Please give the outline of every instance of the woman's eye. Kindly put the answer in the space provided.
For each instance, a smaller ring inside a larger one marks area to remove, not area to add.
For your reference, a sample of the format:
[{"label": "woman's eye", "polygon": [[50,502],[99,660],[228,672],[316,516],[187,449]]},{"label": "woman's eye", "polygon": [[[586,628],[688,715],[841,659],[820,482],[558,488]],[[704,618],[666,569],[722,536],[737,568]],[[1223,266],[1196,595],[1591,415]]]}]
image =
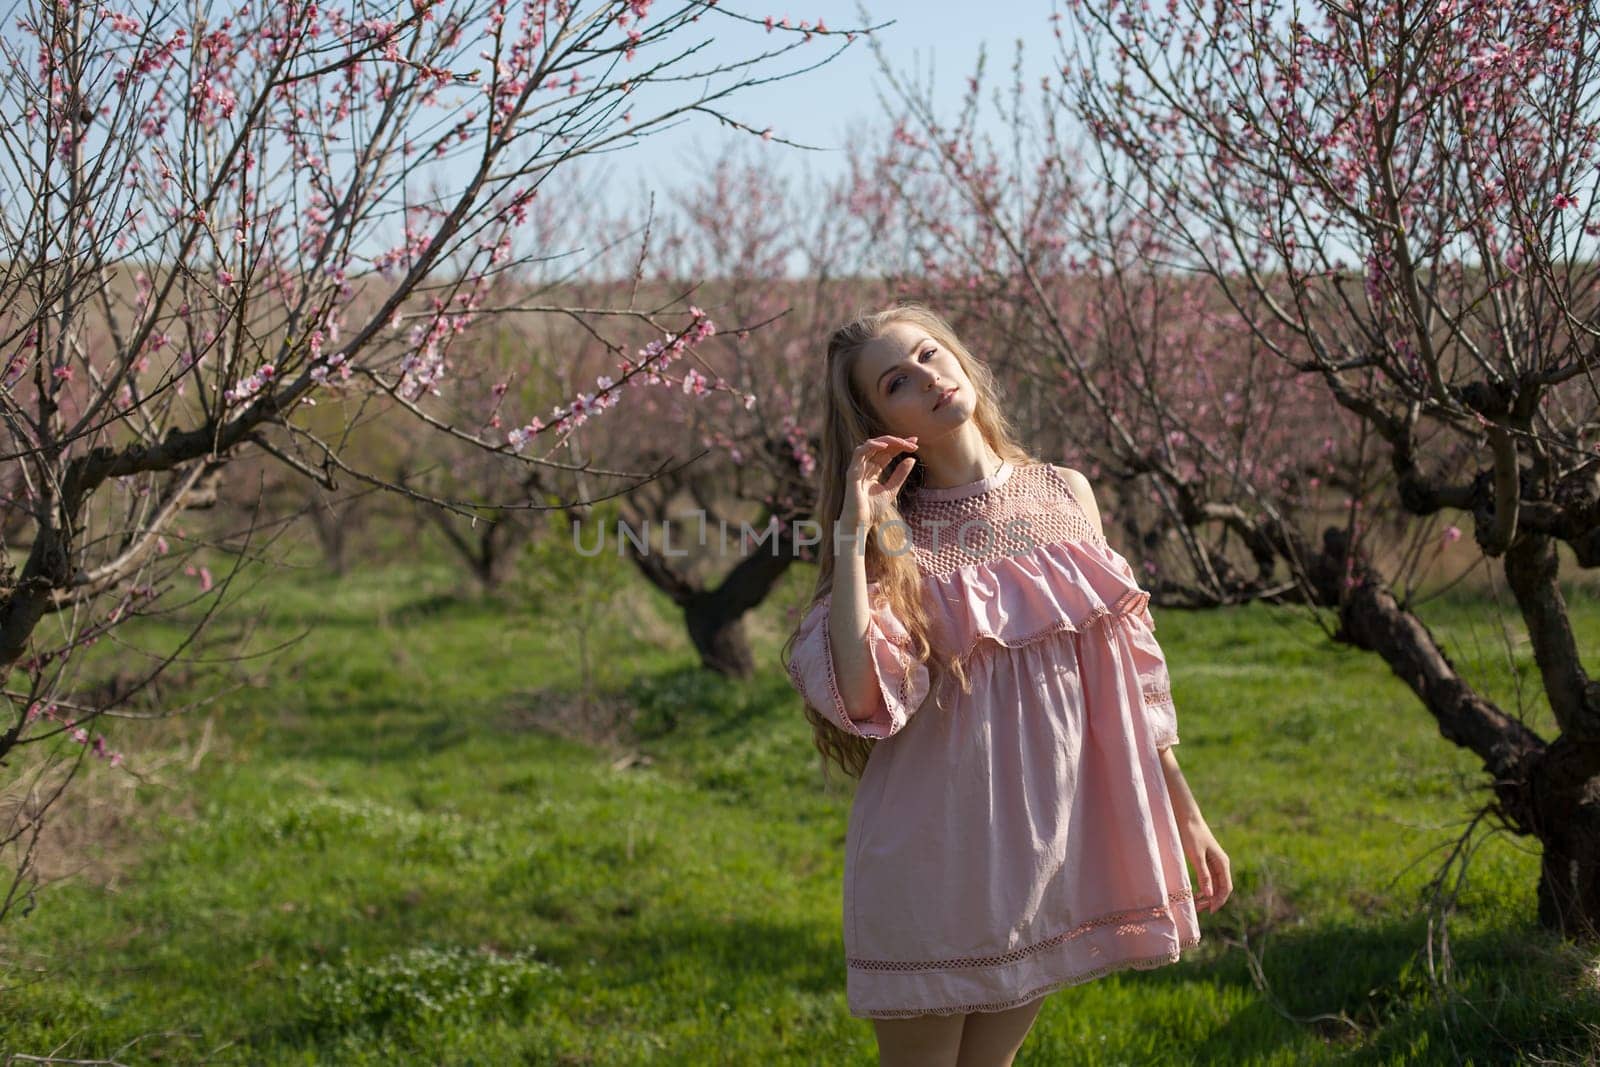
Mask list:
[{"label": "woman's eye", "polygon": [[[891,383],[887,390],[888,393],[893,393],[902,379],[898,376],[890,381]],[[921,356],[931,358],[935,353],[937,349],[928,349],[920,353]]]}]

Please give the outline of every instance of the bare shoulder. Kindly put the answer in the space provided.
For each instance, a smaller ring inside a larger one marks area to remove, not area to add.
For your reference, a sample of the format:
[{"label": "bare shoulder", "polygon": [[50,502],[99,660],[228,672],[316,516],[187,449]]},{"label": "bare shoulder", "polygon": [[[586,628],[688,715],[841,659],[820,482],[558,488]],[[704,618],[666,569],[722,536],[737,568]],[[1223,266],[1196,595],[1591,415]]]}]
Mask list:
[{"label": "bare shoulder", "polygon": [[1104,532],[1092,486],[1087,477],[1076,469],[1052,464],[1053,468],[1060,473],[1074,497],[1096,531],[1104,539]]}]

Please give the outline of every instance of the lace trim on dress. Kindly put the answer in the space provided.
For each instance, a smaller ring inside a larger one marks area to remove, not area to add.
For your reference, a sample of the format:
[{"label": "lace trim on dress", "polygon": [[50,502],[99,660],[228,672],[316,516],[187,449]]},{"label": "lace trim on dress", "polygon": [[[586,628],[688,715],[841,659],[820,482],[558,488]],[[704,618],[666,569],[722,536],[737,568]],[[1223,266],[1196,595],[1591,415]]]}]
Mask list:
[{"label": "lace trim on dress", "polygon": [[1064,541],[1106,544],[1055,467],[1047,463],[1033,463],[1022,466],[1004,466],[996,475],[965,486],[915,491],[904,502],[901,512],[910,531],[912,554],[923,575],[942,576],[963,567],[1028,552],[1041,546]]},{"label": "lace trim on dress", "polygon": [[1143,689],[1143,703],[1148,706],[1152,706],[1173,703],[1170,687],[1164,687],[1147,688]]},{"label": "lace trim on dress", "polygon": [[[827,684],[830,698],[834,701],[834,708],[838,710],[845,728],[858,733],[854,728],[854,722],[842,710],[842,700],[837,687],[831,652],[824,657],[827,673]],[[796,688],[804,692],[801,673],[796,662],[791,661],[788,666],[788,672]],[[830,637],[827,631],[827,617],[826,612],[820,620],[822,631],[822,639],[825,648],[829,648]]]},{"label": "lace trim on dress", "polygon": [[1182,937],[1175,948],[1165,954],[1121,960],[1041,985],[1017,997],[1003,1001],[968,1004],[945,1008],[897,1010],[889,1009],[864,1011],[861,1016],[871,1018],[906,1018],[924,1015],[948,1015],[999,1011],[1023,1005],[1060,988],[1087,982],[1121,970],[1134,969],[1147,970],[1181,961],[1181,951],[1200,945],[1203,935],[1197,934],[1191,937]]},{"label": "lace trim on dress", "polygon": [[903,961],[848,958],[848,966],[861,970],[905,972],[934,969],[939,970],[957,967],[1005,965],[1019,961],[1035,953],[1058,945],[1100,927],[1115,924],[1132,927],[1139,918],[1155,918],[1165,915],[1173,906],[1193,898],[1192,886],[1170,894],[1163,904],[1112,913],[1082,922],[1068,930],[1039,942],[1001,954],[984,957],[961,957],[923,961]]}]

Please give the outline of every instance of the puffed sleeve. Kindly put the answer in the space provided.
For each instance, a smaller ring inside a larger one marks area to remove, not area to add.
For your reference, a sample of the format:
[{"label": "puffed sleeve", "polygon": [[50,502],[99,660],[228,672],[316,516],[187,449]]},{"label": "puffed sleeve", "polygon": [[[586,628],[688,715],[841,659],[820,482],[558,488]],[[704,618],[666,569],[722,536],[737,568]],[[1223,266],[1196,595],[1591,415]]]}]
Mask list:
[{"label": "puffed sleeve", "polygon": [[1147,608],[1128,617],[1129,644],[1141,685],[1143,706],[1158,749],[1179,743],[1176,714],[1166,659],[1154,632],[1154,621]]},{"label": "puffed sleeve", "polygon": [[787,669],[792,683],[805,699],[848,734],[876,739],[888,738],[898,732],[926,698],[930,687],[928,667],[910,653],[910,635],[886,604],[879,603],[869,583],[869,603],[872,607],[867,634],[871,663],[878,682],[878,705],[869,717],[855,722],[848,716],[837,686],[829,632],[831,593],[814,604],[798,628]]}]

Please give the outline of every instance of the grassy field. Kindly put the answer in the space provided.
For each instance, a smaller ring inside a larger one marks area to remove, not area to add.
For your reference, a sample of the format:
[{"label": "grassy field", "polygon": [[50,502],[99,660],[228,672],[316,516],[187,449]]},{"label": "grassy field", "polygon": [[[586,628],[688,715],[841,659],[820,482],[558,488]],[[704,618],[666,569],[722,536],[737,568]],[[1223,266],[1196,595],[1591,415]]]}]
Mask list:
[{"label": "grassy field", "polygon": [[[165,695],[169,704],[221,694],[174,721],[113,724],[138,779],[91,760],[58,819],[71,852],[46,859],[83,872],[42,890],[35,909],[0,928],[0,1049],[135,1063],[875,1063],[871,1025],[846,1013],[839,901],[849,785],[823,789],[805,721],[776,661],[779,643],[813,576],[802,568],[751,625],[763,670],[746,684],[701,673],[669,609],[618,565],[572,570],[554,557],[529,561],[528,577],[496,599],[459,594],[456,572],[430,561],[336,579],[308,565],[241,579],[228,628],[256,652],[304,635],[284,650],[195,677]],[[1580,1062],[1596,1054],[1600,999],[1596,960],[1552,942],[1533,925],[1536,855],[1504,834],[1483,837],[1448,929],[1455,971],[1447,988],[1430,982],[1421,891],[1484,790],[1474,759],[1449,746],[1399,683],[1374,656],[1331,646],[1302,613],[1260,606],[1220,613],[1157,612],[1179,702],[1182,765],[1235,870],[1236,894],[1219,916],[1201,916],[1206,941],[1176,966],[1110,976],[1050,994],[1018,1064],[1216,1064]],[[1455,599],[1425,609],[1457,661],[1511,707],[1522,692],[1531,721],[1548,727],[1526,643],[1507,645],[1481,603]],[[175,629],[144,623],[105,657],[170,646]],[[1583,648],[1600,648],[1600,603],[1574,596]]]}]

